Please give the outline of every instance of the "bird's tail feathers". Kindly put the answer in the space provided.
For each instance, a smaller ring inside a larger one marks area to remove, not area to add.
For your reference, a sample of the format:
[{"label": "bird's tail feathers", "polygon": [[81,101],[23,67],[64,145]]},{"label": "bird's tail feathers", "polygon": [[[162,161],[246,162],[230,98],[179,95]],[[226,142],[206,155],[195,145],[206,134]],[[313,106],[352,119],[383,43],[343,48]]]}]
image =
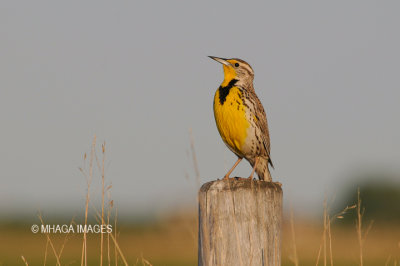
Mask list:
[{"label": "bird's tail feathers", "polygon": [[[272,178],[270,173],[268,165],[270,161],[269,159],[260,157],[258,159],[257,167],[256,165],[255,171],[257,174],[260,180],[264,180],[267,181],[272,182]],[[254,164],[251,165],[254,166]]]}]

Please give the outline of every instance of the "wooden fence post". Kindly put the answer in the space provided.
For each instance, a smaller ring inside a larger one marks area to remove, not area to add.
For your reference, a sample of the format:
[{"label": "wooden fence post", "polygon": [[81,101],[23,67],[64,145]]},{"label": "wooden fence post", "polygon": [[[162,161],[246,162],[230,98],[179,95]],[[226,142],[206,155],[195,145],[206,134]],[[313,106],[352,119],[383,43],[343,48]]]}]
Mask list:
[{"label": "wooden fence post", "polygon": [[199,231],[198,266],[251,265],[264,266],[281,265],[281,249],[282,197],[281,184],[263,181],[234,180],[219,180],[206,183],[199,190]]}]

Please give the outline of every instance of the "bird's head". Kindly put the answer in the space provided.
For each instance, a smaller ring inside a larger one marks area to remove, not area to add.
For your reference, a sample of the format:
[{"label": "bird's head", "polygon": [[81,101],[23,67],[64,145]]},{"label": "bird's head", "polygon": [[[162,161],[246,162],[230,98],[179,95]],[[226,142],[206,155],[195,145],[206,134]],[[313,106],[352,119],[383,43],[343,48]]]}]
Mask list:
[{"label": "bird's head", "polygon": [[236,79],[240,84],[245,85],[252,86],[254,76],[254,72],[251,66],[246,62],[240,59],[235,58],[229,59],[221,58],[212,56],[208,56],[212,59],[222,64],[224,72],[224,80],[221,86],[226,86],[231,80]]}]

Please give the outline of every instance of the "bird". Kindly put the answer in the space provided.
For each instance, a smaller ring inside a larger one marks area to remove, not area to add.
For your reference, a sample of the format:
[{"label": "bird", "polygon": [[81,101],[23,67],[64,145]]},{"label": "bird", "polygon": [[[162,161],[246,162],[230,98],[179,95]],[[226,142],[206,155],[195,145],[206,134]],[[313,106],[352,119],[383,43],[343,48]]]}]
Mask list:
[{"label": "bird", "polygon": [[224,73],[224,79],[219,87],[215,92],[213,106],[216,125],[222,139],[227,146],[238,158],[234,165],[225,175],[223,179],[229,179],[232,172],[244,157],[249,162],[252,167],[252,171],[248,179],[252,181],[255,172],[261,180],[272,182],[269,165],[274,169],[270,154],[270,139],[267,119],[265,111],[261,102],[257,96],[253,84],[254,72],[251,66],[243,60],[236,58],[227,59],[213,56],[208,56],[212,59],[222,64]]}]

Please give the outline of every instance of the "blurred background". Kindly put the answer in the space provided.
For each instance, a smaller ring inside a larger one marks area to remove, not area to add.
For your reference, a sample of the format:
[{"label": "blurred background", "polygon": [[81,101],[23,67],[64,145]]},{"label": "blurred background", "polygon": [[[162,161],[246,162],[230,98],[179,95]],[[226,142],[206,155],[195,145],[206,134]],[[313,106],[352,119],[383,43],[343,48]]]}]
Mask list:
[{"label": "blurred background", "polygon": [[[0,5],[0,119],[1,123],[0,218],[0,265],[22,265],[22,254],[31,265],[43,264],[47,240],[44,235],[31,233],[30,225],[41,223],[36,214],[41,213],[47,222],[69,224],[72,218],[80,222],[85,210],[86,179],[78,167],[86,169],[93,136],[97,136],[96,153],[102,158],[100,145],[106,141],[105,180],[118,213],[119,243],[130,264],[144,265],[143,258],[153,265],[197,265],[196,196],[200,184],[223,177],[236,159],[223,143],[216,129],[212,109],[213,95],[223,78],[222,66],[206,56],[237,57],[250,62],[255,72],[255,89],[266,110],[271,134],[271,154],[275,167],[272,173],[274,180],[282,183],[284,192],[285,225],[283,239],[283,261],[286,266],[294,263],[293,242],[288,215],[292,209],[298,257],[302,265],[316,264],[323,228],[324,201],[332,215],[357,202],[357,187],[363,200],[365,226],[374,221],[365,242],[365,265],[397,265],[400,261],[400,104],[400,32],[399,2],[360,1],[242,2],[236,1],[205,2],[171,1],[166,2],[46,1],[2,1]],[[355,213],[353,209],[332,223],[333,258],[336,265],[357,265],[359,256],[355,224]],[[82,235],[69,236],[62,259],[63,264],[80,265]],[[96,165],[91,188],[91,202],[98,207],[101,197],[101,175]],[[98,264],[98,235],[90,238],[92,251],[91,264]],[[234,172],[235,176],[247,176],[251,170],[248,162],[242,162]],[[57,247],[61,247],[65,236],[51,235]],[[46,259],[51,264],[55,258],[49,253]]]}]

